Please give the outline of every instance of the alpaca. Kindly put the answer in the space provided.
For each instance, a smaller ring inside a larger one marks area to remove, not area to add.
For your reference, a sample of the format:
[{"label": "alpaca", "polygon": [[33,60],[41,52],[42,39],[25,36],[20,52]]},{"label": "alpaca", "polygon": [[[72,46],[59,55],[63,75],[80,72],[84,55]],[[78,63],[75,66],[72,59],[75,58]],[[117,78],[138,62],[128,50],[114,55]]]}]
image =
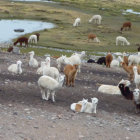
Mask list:
[{"label": "alpaca", "polygon": [[[62,88],[63,82],[64,82],[64,78],[65,76],[64,75],[60,75],[58,81],[57,81],[54,79],[48,76],[44,75],[40,77],[38,81],[38,84],[41,90],[42,98],[44,100],[48,100],[51,93],[52,97],[52,101],[55,102],[55,97],[54,99],[55,94],[55,90],[56,91],[61,88]],[[47,89],[47,96],[46,98],[45,92]]]},{"label": "alpaca", "polygon": [[28,40],[28,43],[32,43],[37,44],[37,36],[35,35],[31,35]]},{"label": "alpaca", "polygon": [[116,38],[116,46],[120,45],[119,44],[120,41],[122,43],[120,44],[124,46],[126,43],[126,45],[130,45],[130,44],[125,37],[119,36],[117,37]]},{"label": "alpaca", "polygon": [[138,55],[130,55],[128,58],[129,65],[135,64],[138,65],[140,64],[140,53],[138,51]]},{"label": "alpaca", "polygon": [[136,88],[139,89],[140,89],[140,75],[138,73],[137,67],[135,66],[133,67],[134,77],[134,83],[136,84]]},{"label": "alpaca", "polygon": [[32,52],[29,52],[30,56],[29,65],[30,67],[34,67],[34,68],[38,67],[38,62],[34,57],[35,54],[34,51],[30,51]]},{"label": "alpaca", "polygon": [[62,55],[61,57],[57,59],[57,66],[60,71],[61,66],[62,62],[64,64],[68,64],[72,65],[77,64],[78,66],[78,72],[81,72],[80,68],[81,66],[81,62],[82,64],[81,60],[81,56],[79,55],[73,55],[69,57],[64,56]]},{"label": "alpaca", "polygon": [[22,72],[22,68],[21,67],[22,63],[19,59],[17,62],[17,64],[12,64],[8,67],[8,71],[13,73],[16,74],[21,74]]},{"label": "alpaca", "polygon": [[101,24],[102,17],[101,16],[101,15],[93,15],[91,19],[89,21],[90,24],[93,20],[95,23],[95,24],[99,24],[97,25]]},{"label": "alpaca", "polygon": [[16,43],[20,43],[20,46],[22,46],[22,43],[25,43],[25,47],[28,47],[28,38],[26,37],[20,37],[20,39],[19,37],[15,43],[14,41],[14,46],[18,44]]},{"label": "alpaca", "polygon": [[95,60],[91,59],[87,60],[87,63],[96,63]]},{"label": "alpaca", "polygon": [[113,57],[111,53],[108,53],[106,57],[106,67],[110,68],[111,61],[113,60]]},{"label": "alpaca", "polygon": [[88,102],[88,99],[84,99],[83,97],[83,100],[77,103],[72,103],[70,107],[71,110],[77,112],[83,112],[84,111],[86,106]]},{"label": "alpaca", "polygon": [[[133,81],[134,78],[133,65],[128,66],[123,62],[121,62],[121,65],[124,70],[128,73],[128,78],[129,76],[130,81]],[[140,66],[138,66],[138,72],[140,75]]]},{"label": "alpaca", "polygon": [[118,86],[121,92],[122,96],[128,100],[133,100],[133,92],[131,90],[130,92],[129,85],[125,85],[124,83],[120,83]]},{"label": "alpaca", "polygon": [[110,67],[119,67],[120,66],[120,62],[122,62],[122,58],[120,56],[116,59],[113,59],[111,62]]},{"label": "alpaca", "polygon": [[46,62],[42,61],[41,63],[41,67],[38,68],[36,73],[40,75],[43,75],[43,69],[46,64]]},{"label": "alpaca", "polygon": [[92,33],[91,32],[88,36],[88,41],[89,43],[90,39],[98,43],[101,41],[96,37],[96,35]]},{"label": "alpaca", "polygon": [[[117,95],[121,95],[121,94],[120,90],[118,86],[109,85],[105,85],[103,84],[98,88],[98,92],[105,93],[106,94]],[[128,86],[132,83],[129,82],[131,81],[125,80],[122,79],[119,83],[118,85],[122,83],[123,84],[126,86]]]},{"label": "alpaca", "polygon": [[79,26],[81,22],[81,19],[80,18],[76,18],[74,23],[73,24],[74,27]]},{"label": "alpaca", "polygon": [[125,51],[123,54],[123,61],[128,67],[129,62],[128,61],[128,56],[127,58]]},{"label": "alpaca", "polygon": [[87,102],[87,103],[84,110],[83,111],[83,112],[88,113],[95,113],[96,115],[96,110],[98,102],[98,99],[96,98],[91,98],[91,101],[93,102]]},{"label": "alpaca", "polygon": [[131,29],[131,22],[127,22],[123,23],[123,26],[121,28],[121,32],[122,32],[124,28],[126,31],[127,27],[130,31]]},{"label": "alpaca", "polygon": [[140,90],[139,89],[135,89],[133,92],[133,98],[135,106],[135,112],[138,113],[139,113],[140,109]]},{"label": "alpaca", "polygon": [[103,65],[102,64],[106,65],[106,58],[105,57],[101,57],[97,60],[97,64]]},{"label": "alpaca", "polygon": [[66,79],[66,86],[73,86],[74,88],[74,84],[77,73],[78,67],[78,65],[74,64],[76,65],[71,66],[73,65],[66,65],[64,68],[64,72]]}]

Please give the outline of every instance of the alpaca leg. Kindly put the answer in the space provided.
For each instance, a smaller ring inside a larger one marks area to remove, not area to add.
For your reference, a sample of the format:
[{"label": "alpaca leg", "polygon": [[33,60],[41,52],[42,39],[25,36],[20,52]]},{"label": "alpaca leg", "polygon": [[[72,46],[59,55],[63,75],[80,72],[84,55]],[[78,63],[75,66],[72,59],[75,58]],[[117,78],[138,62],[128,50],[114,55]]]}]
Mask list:
[{"label": "alpaca leg", "polygon": [[68,79],[68,84],[66,85],[70,86],[70,80],[69,75],[67,79]]},{"label": "alpaca leg", "polygon": [[68,75],[66,75],[66,86],[68,86]]},{"label": "alpaca leg", "polygon": [[54,99],[55,93],[55,91],[52,91],[51,96],[52,94],[52,101],[55,102],[55,97]]},{"label": "alpaca leg", "polygon": [[47,91],[47,97],[45,96],[46,97],[45,100],[49,100],[50,92],[49,88]]},{"label": "alpaca leg", "polygon": [[80,64],[78,67],[78,71],[80,74],[81,71]]},{"label": "alpaca leg", "polygon": [[22,42],[20,42],[20,46],[22,46]]},{"label": "alpaca leg", "polygon": [[71,84],[73,88],[74,86],[75,77],[73,77],[71,81]]},{"label": "alpaca leg", "polygon": [[44,100],[46,98],[45,93],[45,89],[43,88],[41,88],[42,99]]}]

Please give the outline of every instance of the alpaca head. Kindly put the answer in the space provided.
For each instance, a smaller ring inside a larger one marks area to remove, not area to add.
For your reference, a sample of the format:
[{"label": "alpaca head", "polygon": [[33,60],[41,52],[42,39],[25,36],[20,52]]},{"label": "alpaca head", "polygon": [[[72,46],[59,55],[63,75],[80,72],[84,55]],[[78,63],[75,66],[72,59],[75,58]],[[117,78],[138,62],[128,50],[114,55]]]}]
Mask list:
[{"label": "alpaca head", "polygon": [[97,105],[98,103],[98,99],[94,97],[95,98],[91,98],[92,103],[93,103]]},{"label": "alpaca head", "polygon": [[140,99],[139,97],[140,91],[139,89],[135,89],[133,92],[134,97],[134,101],[138,102],[137,101]]},{"label": "alpaca head", "polygon": [[123,27],[121,27],[120,31],[124,30],[123,29]]},{"label": "alpaca head", "polygon": [[34,51],[29,52],[30,55],[34,55],[35,54]]},{"label": "alpaca head", "polygon": [[46,64],[50,64],[50,57],[46,57],[45,62],[46,60]]},{"label": "alpaca head", "polygon": [[74,66],[77,71],[79,65],[75,64]]},{"label": "alpaca head", "polygon": [[17,62],[18,67],[19,65],[20,67],[22,63],[19,59]]},{"label": "alpaca head", "polygon": [[127,53],[123,52],[123,56],[126,56],[126,54]]},{"label": "alpaca head", "polygon": [[[126,86],[130,86],[131,84],[132,83],[128,80],[126,80],[122,79],[119,83],[118,85],[123,85],[126,87]],[[121,87],[123,86],[119,86]]]},{"label": "alpaca head", "polygon": [[90,24],[92,21],[92,19],[90,19],[89,22]]}]

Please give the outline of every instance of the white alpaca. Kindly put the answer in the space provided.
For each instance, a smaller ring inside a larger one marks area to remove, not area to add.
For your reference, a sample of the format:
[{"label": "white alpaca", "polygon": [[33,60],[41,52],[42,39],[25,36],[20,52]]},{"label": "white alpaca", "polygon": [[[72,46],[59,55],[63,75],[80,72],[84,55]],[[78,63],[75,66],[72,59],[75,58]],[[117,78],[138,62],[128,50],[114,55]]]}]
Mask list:
[{"label": "white alpaca", "polygon": [[83,112],[88,113],[95,113],[96,115],[96,110],[98,102],[98,99],[96,98],[91,98],[91,101],[93,102],[88,102],[86,105],[84,110],[83,111]]},{"label": "white alpaca", "polygon": [[[103,85],[105,84],[101,85],[98,89],[98,92],[109,94],[116,95],[121,95],[121,92],[118,86],[108,85]],[[125,80],[122,79],[119,83],[118,85],[122,83],[123,84],[125,84],[125,86],[130,86],[131,83],[129,82],[131,81]]]},{"label": "white alpaca", "polygon": [[80,69],[81,65],[80,67],[81,63],[81,59],[79,55],[72,55],[71,57],[67,57],[62,55],[61,57],[57,59],[57,66],[59,70],[61,68],[61,64],[72,64],[70,65],[78,64],[79,65],[78,68],[78,72],[82,71]]},{"label": "white alpaca", "polygon": [[81,19],[80,18],[76,18],[74,23],[73,24],[74,28],[76,26],[79,26],[81,22]]},{"label": "white alpaca", "polygon": [[22,62],[20,60],[16,62],[18,63],[16,64],[12,64],[8,67],[8,71],[13,73],[16,74],[21,74],[22,72],[22,67],[21,69]]},{"label": "white alpaca", "polygon": [[33,43],[37,44],[37,35],[31,35],[28,40],[28,43]]},{"label": "white alpaca", "polygon": [[58,81],[59,75],[60,75],[58,69],[54,67],[50,67],[50,57],[47,57],[45,61],[46,61],[44,66],[43,67],[43,75],[46,75],[51,77]]},{"label": "white alpaca", "polygon": [[46,62],[42,61],[41,63],[41,67],[38,68],[36,73],[40,75],[43,75],[43,69],[46,64]]},{"label": "white alpaca", "polygon": [[[42,98],[44,100],[48,100],[51,93],[52,97],[52,101],[55,102],[55,97],[54,99],[55,93],[55,91],[61,88],[63,84],[64,80],[65,75],[64,77],[64,75],[60,75],[59,78],[59,80],[57,81],[54,79],[48,76],[44,75],[45,76],[41,76],[38,81],[38,84],[41,90]],[[45,92],[47,89],[47,96],[46,98]]]},{"label": "white alpaca", "polygon": [[125,37],[119,36],[117,37],[116,38],[116,46],[120,45],[119,44],[120,41],[122,43],[120,44],[124,46],[126,43],[126,45],[130,45],[130,44]]},{"label": "white alpaca", "polygon": [[90,24],[93,20],[95,23],[96,24],[101,24],[102,17],[100,16],[102,15],[93,15],[91,19],[89,21]]},{"label": "white alpaca", "polygon": [[138,74],[137,67],[135,66],[133,67],[134,77],[134,83],[136,84],[136,88],[139,89],[140,89],[140,75]]},{"label": "white alpaca", "polygon": [[34,51],[30,51],[32,52],[29,52],[30,56],[29,65],[30,67],[34,67],[34,68],[38,67],[38,62],[34,57],[34,53],[35,55]]},{"label": "white alpaca", "polygon": [[113,59],[111,62],[110,67],[119,67],[120,66],[120,62],[123,62],[122,58],[120,56],[116,59]]},{"label": "white alpaca", "polygon": [[130,55],[128,58],[129,65],[135,64],[139,65],[140,63],[140,55],[138,51],[138,55]]},{"label": "white alpaca", "polygon": [[139,89],[135,89],[133,92],[133,97],[134,103],[136,107],[135,110],[137,114],[139,111],[137,107],[137,105],[140,106],[140,90]]},{"label": "white alpaca", "polygon": [[86,106],[88,102],[88,99],[84,99],[83,97],[83,100],[77,103],[72,103],[70,107],[71,110],[74,111],[79,112],[83,112],[84,111]]}]

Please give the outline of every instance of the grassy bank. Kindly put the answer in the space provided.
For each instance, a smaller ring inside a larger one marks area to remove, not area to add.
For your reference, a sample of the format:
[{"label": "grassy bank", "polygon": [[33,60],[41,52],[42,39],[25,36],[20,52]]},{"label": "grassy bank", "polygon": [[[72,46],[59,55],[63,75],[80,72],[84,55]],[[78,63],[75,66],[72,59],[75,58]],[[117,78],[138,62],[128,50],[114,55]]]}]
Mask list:
[{"label": "grassy bank", "polygon": [[[0,13],[1,11],[0,18],[3,19],[32,19],[52,22],[56,24],[57,28],[41,31],[40,41],[38,43],[39,46],[50,48],[59,48],[80,51],[85,50],[91,53],[95,51],[110,51],[108,50],[115,51],[129,51],[133,52],[137,50],[136,43],[140,43],[139,39],[140,31],[140,25],[139,27],[140,17],[132,14],[126,15],[122,15],[122,9],[128,9],[132,8],[136,11],[138,11],[139,3],[134,5],[131,1],[119,1],[113,2],[108,0],[103,2],[100,0],[59,0],[54,0],[64,3],[56,4],[46,3],[36,2],[38,3],[32,2],[16,2],[12,3],[8,1],[2,0],[0,2]],[[103,17],[102,25],[98,26],[93,24],[89,24],[88,21],[93,14],[101,14]],[[129,46],[115,46],[115,38],[120,35],[125,37],[130,41],[131,45]],[[133,26],[132,27],[132,31],[127,31],[122,34],[119,31],[121,26],[123,22],[128,20],[132,22]],[[95,33],[98,36],[102,43],[98,44],[93,42],[87,43],[87,35],[91,32]],[[36,53],[39,55],[43,55],[48,52],[54,55],[61,55],[62,52],[46,49],[36,49]],[[75,18],[80,17],[82,22],[80,26],[75,28],[72,25]],[[23,48],[23,52],[30,50],[31,49],[24,50]],[[72,53],[65,53],[70,54]]]}]

